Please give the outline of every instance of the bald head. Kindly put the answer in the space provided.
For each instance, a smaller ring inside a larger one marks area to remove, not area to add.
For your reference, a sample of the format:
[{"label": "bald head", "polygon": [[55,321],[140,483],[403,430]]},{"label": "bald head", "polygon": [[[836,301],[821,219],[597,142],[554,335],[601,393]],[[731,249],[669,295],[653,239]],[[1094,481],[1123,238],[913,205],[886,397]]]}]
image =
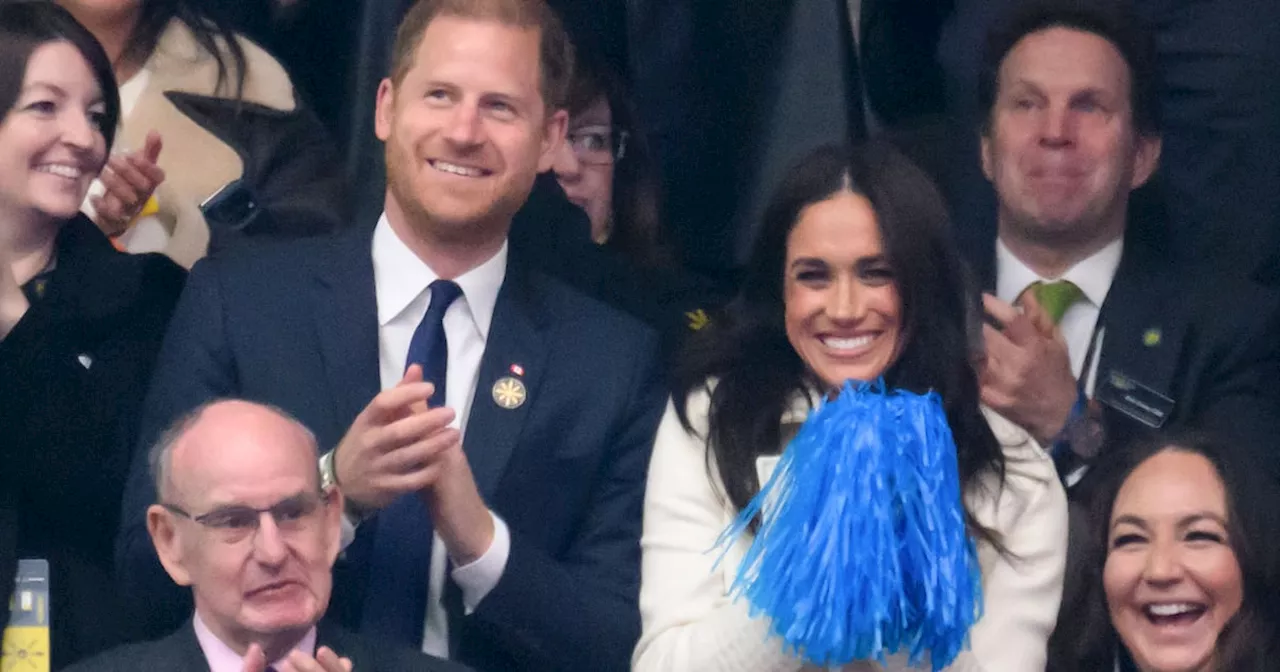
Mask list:
[{"label": "bald head", "polygon": [[157,495],[162,502],[176,497],[175,486],[194,474],[199,474],[222,463],[252,464],[262,459],[264,451],[274,452],[281,451],[307,465],[309,473],[314,473],[316,490],[319,486],[318,450],[314,434],[299,421],[285,411],[277,407],[239,400],[215,400],[201,405],[175,421],[154,444],[148,457]]}]

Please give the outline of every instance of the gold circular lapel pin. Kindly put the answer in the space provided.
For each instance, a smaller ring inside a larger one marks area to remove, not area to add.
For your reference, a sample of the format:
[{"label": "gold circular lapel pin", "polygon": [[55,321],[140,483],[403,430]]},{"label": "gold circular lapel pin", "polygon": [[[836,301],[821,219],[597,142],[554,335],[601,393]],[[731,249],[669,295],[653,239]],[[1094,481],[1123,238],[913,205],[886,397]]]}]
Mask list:
[{"label": "gold circular lapel pin", "polygon": [[512,410],[521,406],[527,398],[527,393],[524,383],[516,377],[506,376],[497,380],[492,387],[492,396],[495,403],[504,409]]}]

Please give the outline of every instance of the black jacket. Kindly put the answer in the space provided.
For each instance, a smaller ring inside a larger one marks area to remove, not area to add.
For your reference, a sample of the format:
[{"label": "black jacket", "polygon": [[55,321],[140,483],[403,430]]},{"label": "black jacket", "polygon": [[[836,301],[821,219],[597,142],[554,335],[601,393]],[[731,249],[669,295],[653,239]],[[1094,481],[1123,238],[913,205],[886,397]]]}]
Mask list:
[{"label": "black jacket", "polygon": [[118,252],[89,220],[80,215],[65,224],[57,239],[56,263],[43,297],[38,299],[0,345],[0,557],[7,596],[15,557],[41,557],[50,561],[53,662],[55,669],[120,642],[119,619],[107,615],[116,614],[112,551],[124,481],[128,466],[141,403],[160,342],[184,281],[185,271],[162,255],[130,255]]}]

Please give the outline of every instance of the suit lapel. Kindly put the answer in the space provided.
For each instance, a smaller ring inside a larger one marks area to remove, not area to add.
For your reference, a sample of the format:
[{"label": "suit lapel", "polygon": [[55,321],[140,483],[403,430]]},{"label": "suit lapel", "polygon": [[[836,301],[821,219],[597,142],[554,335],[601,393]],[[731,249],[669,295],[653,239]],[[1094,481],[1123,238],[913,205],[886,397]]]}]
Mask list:
[{"label": "suit lapel", "polygon": [[[491,497],[507,465],[530,409],[536,404],[547,355],[539,280],[517,265],[509,263],[508,272],[495,305],[494,314],[480,367],[475,395],[471,407],[464,446],[480,493],[487,498]],[[523,400],[517,405],[509,395],[522,384],[524,393]],[[507,402],[505,406],[498,403],[499,396]]]},{"label": "suit lapel", "polygon": [[195,634],[193,620],[188,620],[180,629],[157,643],[164,651],[160,658],[178,663],[171,669],[208,672],[211,668]]},{"label": "suit lapel", "polygon": [[1151,255],[1139,238],[1133,236],[1127,240],[1123,257],[1099,315],[1099,326],[1105,328],[1098,366],[1098,386],[1102,385],[1110,373],[1119,372],[1177,402],[1173,382],[1187,327],[1187,310],[1177,303],[1183,300],[1179,278]]},{"label": "suit lapel", "polygon": [[370,227],[360,226],[336,236],[323,259],[318,259],[315,268],[315,290],[311,298],[323,367],[333,400],[335,421],[343,431],[380,389],[377,312],[372,263],[372,231]]}]

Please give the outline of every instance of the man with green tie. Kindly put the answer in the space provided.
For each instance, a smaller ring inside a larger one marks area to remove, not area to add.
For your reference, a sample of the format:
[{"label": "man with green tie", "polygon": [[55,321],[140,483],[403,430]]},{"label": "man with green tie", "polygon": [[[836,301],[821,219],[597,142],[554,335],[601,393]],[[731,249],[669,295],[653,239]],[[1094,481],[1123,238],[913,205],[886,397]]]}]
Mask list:
[{"label": "man with green tie", "polygon": [[1151,40],[1125,13],[1101,1],[1094,8],[1078,2],[1029,7],[996,28],[988,42],[979,92],[986,117],[981,128],[982,166],[997,195],[997,236],[990,246],[969,256],[991,294],[983,296],[985,358],[981,380],[983,401],[1029,431],[1054,457],[1069,488],[1079,483],[1102,444],[1155,428],[1190,425],[1220,432],[1247,449],[1280,479],[1280,454],[1271,446],[1280,434],[1280,305],[1268,290],[1189,274],[1171,264],[1162,248],[1160,217],[1136,217],[1130,193],[1145,184],[1158,167],[1161,143]]}]

